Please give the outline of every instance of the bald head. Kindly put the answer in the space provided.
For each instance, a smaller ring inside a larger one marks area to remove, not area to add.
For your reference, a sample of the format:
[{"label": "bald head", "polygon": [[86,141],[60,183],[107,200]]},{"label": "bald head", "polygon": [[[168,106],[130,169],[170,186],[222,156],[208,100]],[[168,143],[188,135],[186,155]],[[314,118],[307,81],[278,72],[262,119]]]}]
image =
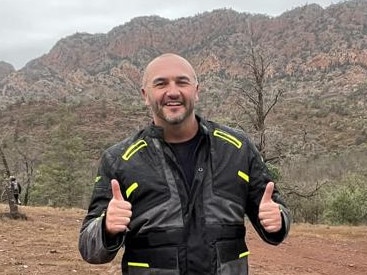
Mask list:
[{"label": "bald head", "polygon": [[190,79],[191,77],[197,86],[197,82],[198,83],[196,74],[191,64],[184,58],[176,54],[171,53],[167,53],[159,56],[153,59],[147,66],[144,72],[142,82],[142,88],[145,89],[148,83],[147,84],[148,79],[151,79],[152,75],[152,74],[156,69],[157,68],[161,66],[165,66],[169,67],[178,66],[182,67],[185,71],[185,72],[189,73]]}]

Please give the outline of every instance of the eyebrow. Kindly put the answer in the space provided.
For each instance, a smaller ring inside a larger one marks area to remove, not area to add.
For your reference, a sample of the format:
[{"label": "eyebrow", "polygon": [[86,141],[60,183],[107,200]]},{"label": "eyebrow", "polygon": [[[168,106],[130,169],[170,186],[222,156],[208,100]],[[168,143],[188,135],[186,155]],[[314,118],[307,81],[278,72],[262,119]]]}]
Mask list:
[{"label": "eyebrow", "polygon": [[176,80],[183,81],[187,81],[191,82],[191,79],[187,76],[180,76],[176,77]]},{"label": "eyebrow", "polygon": [[151,82],[154,84],[155,84],[166,81],[166,78],[162,77],[159,77],[155,79]]},{"label": "eyebrow", "polygon": [[[178,76],[173,79],[176,81],[187,81],[191,82],[190,78],[187,76]],[[154,79],[152,83],[155,84],[162,82],[167,81],[168,78],[163,77],[159,77],[155,79]]]}]

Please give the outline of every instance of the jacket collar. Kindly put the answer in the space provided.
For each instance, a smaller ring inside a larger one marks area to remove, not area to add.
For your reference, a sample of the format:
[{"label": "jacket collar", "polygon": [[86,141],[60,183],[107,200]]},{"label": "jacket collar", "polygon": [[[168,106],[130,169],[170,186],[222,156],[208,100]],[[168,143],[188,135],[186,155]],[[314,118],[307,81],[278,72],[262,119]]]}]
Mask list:
[{"label": "jacket collar", "polygon": [[[143,132],[143,136],[148,136],[152,138],[156,138],[164,140],[163,139],[163,135],[164,129],[160,126],[155,125],[153,121],[150,125],[145,128]],[[196,118],[199,124],[199,128],[200,134],[205,135],[203,134],[207,135],[209,132],[208,128],[209,124],[208,123],[205,119],[198,115],[195,115]]]}]

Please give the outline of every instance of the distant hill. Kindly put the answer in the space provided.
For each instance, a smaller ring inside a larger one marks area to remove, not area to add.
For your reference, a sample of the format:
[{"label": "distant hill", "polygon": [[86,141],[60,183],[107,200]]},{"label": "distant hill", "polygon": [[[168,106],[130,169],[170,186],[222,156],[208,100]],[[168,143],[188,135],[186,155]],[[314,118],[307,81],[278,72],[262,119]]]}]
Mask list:
[{"label": "distant hill", "polygon": [[228,9],[217,10],[174,20],[169,20],[155,16],[139,17],[104,34],[75,33],[58,41],[50,51],[39,58],[32,60],[22,69],[15,71],[8,66],[4,71],[0,63],[0,105],[1,109],[0,126],[8,131],[27,134],[47,144],[49,132],[62,122],[61,114],[65,103],[73,105],[72,112],[76,114],[76,128],[85,138],[85,143],[96,153],[103,147],[125,136],[149,120],[147,112],[140,103],[139,89],[142,71],[147,62],[160,53],[175,52],[189,59],[197,70],[202,89],[200,112],[208,117],[228,122],[233,119],[233,93],[239,90],[249,73],[246,63],[250,43],[254,42],[265,51],[271,62],[268,74],[267,90],[285,89],[285,95],[268,119],[269,130],[278,135],[291,151],[307,146],[324,153],[367,143],[367,0],[352,0],[330,6],[324,9],[316,4],[301,6],[275,17],[256,14],[241,13]]},{"label": "distant hill", "polygon": [[6,62],[2,61],[0,61],[0,81],[6,77],[10,74],[14,72],[15,72],[15,68],[10,64]]}]

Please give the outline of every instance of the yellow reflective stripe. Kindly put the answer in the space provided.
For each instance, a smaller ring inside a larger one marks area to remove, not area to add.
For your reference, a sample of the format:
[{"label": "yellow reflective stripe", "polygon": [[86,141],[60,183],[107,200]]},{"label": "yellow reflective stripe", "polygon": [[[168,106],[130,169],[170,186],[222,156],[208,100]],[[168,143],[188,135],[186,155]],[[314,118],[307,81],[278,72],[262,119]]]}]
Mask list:
[{"label": "yellow reflective stripe", "polygon": [[242,258],[247,256],[251,253],[248,251],[246,252],[244,252],[239,255],[239,258]]},{"label": "yellow reflective stripe", "polygon": [[134,190],[138,187],[138,183],[136,182],[134,182],[126,191],[126,195],[128,199],[129,197]]},{"label": "yellow reflective stripe", "polygon": [[143,140],[138,140],[138,141],[131,145],[127,150],[122,156],[122,159],[126,160],[126,161],[130,158],[139,150],[142,148],[147,146],[147,143]]},{"label": "yellow reflective stripe", "polygon": [[221,130],[216,129],[215,131],[214,129],[213,135],[222,139],[225,140],[233,145],[239,149],[241,148],[242,144],[242,142],[233,136],[228,133]]},{"label": "yellow reflective stripe", "polygon": [[245,180],[248,184],[249,181],[249,176],[245,173],[239,170],[238,172],[238,176]]},{"label": "yellow reflective stripe", "polygon": [[132,266],[141,267],[149,268],[149,264],[147,263],[130,262],[128,262],[128,266]]},{"label": "yellow reflective stripe", "polygon": [[95,179],[95,183],[97,183],[101,178],[101,176],[97,176]]}]

